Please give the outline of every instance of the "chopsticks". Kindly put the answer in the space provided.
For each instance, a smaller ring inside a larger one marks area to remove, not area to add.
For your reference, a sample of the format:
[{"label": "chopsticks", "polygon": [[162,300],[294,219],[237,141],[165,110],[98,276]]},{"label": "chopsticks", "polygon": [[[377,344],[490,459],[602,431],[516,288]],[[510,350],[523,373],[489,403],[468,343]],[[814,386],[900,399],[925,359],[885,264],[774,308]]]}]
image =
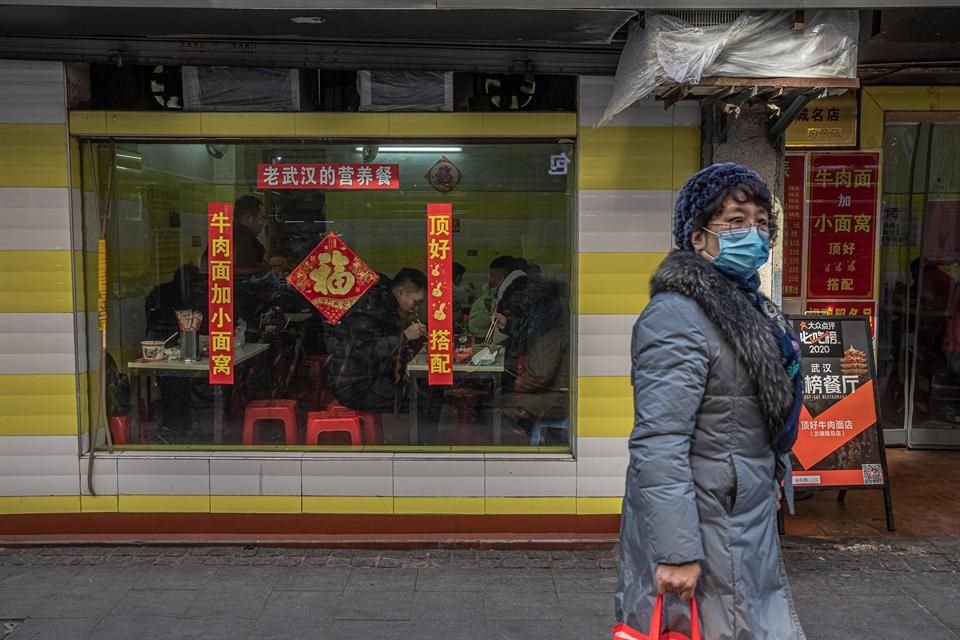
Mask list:
[{"label": "chopsticks", "polygon": [[483,342],[482,344],[490,344],[496,330],[496,315],[495,313],[491,315],[491,322]]},{"label": "chopsticks", "polygon": [[176,313],[178,323],[180,331],[198,331],[201,324],[203,315],[201,312],[190,310],[177,310]]}]

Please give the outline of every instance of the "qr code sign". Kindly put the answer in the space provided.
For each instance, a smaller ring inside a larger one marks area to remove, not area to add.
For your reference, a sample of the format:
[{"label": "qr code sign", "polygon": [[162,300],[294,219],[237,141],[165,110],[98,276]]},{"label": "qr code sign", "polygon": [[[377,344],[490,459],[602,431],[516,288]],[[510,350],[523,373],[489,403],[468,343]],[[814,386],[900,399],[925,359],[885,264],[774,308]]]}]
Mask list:
[{"label": "qr code sign", "polygon": [[882,485],[884,482],[882,468],[880,464],[863,464],[862,466],[863,480],[865,485]]}]

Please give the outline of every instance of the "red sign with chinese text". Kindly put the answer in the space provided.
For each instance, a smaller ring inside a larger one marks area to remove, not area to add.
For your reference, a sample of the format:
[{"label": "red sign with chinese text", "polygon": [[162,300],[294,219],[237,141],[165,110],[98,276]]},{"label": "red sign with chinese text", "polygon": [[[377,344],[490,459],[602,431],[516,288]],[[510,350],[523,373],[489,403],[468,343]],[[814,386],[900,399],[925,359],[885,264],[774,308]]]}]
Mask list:
[{"label": "red sign with chinese text", "polygon": [[232,385],[234,381],[234,341],[233,268],[234,264],[233,245],[233,205],[229,203],[208,203],[208,275],[209,349],[209,385]]},{"label": "red sign with chinese text", "polygon": [[453,244],[452,235],[453,229],[452,204],[427,204],[428,330],[428,385],[453,385],[453,352],[454,348],[453,323]]},{"label": "red sign with chinese text", "polygon": [[785,186],[784,190],[783,259],[782,291],[784,298],[798,298],[802,296],[804,218],[806,159],[806,155],[787,155],[785,163]]},{"label": "red sign with chinese text", "polygon": [[257,184],[259,189],[314,189],[337,190],[386,190],[399,188],[399,164],[257,164]]},{"label": "red sign with chinese text", "polygon": [[879,153],[824,153],[810,153],[809,172],[809,202],[807,296],[811,299],[871,299],[874,294],[875,253],[877,224],[879,161]]},{"label": "red sign with chinese text", "polygon": [[306,298],[331,324],[337,324],[341,319],[369,288],[379,280],[379,276],[360,258],[333,232],[329,232],[296,268],[288,275],[288,282]]},{"label": "red sign with chinese text", "polygon": [[806,305],[805,313],[828,316],[851,317],[867,317],[870,319],[871,331],[875,333],[875,322],[876,306],[875,302],[867,301],[809,301]]}]

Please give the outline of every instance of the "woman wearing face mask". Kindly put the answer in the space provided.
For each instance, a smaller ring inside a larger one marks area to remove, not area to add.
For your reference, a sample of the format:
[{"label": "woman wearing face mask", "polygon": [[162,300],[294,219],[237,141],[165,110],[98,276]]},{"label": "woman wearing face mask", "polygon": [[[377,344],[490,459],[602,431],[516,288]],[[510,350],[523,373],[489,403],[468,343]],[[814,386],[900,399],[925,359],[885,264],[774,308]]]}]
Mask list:
[{"label": "woman wearing face mask", "polygon": [[[651,281],[651,301],[634,326],[632,341],[632,377],[635,399],[635,423],[629,443],[629,461],[621,524],[621,563],[616,606],[618,621],[646,631],[658,592],[688,601],[696,595],[703,637],[713,640],[804,640],[781,563],[776,519],[779,480],[789,471],[788,453],[795,439],[802,395],[798,344],[778,308],[758,291],[757,269],[766,262],[777,231],[769,188],[756,173],[744,166],[728,163],[710,166],[692,177],[679,194],[672,221],[677,249],[667,257]],[[689,609],[667,595],[668,629],[689,633]]]}]

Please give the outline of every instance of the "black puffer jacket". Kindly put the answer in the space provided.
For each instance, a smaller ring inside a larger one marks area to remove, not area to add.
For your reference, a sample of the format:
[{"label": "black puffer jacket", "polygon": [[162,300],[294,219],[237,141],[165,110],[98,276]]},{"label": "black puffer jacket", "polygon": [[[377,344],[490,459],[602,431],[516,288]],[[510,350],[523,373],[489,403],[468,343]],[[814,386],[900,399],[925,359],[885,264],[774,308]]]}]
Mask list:
[{"label": "black puffer jacket", "polygon": [[363,410],[393,411],[406,359],[403,355],[404,341],[398,315],[398,303],[391,290],[392,282],[381,274],[381,279],[356,303],[337,325],[328,327],[323,338],[330,356],[328,363],[330,380],[337,400],[347,407]]}]

